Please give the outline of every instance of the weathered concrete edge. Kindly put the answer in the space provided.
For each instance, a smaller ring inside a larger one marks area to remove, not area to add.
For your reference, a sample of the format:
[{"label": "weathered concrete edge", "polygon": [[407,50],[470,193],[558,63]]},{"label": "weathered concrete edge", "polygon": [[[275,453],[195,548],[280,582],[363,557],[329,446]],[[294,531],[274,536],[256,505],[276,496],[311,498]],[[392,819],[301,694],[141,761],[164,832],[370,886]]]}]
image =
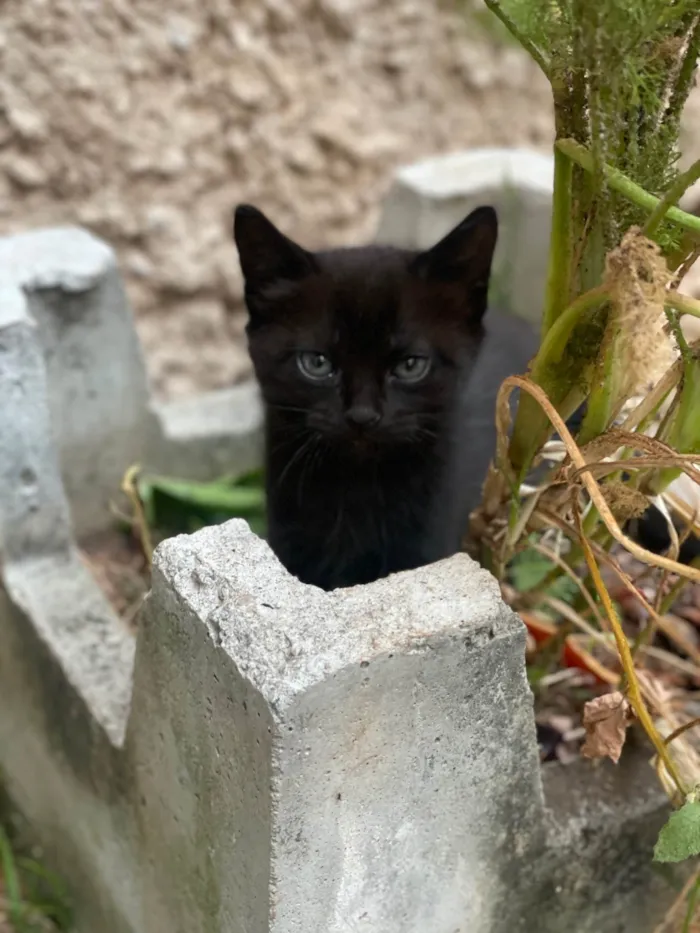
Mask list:
[{"label": "weathered concrete edge", "polygon": [[[523,636],[522,623],[502,601],[496,580],[465,554],[361,587],[327,593],[312,586],[303,586],[282,567],[266,543],[253,534],[243,520],[233,520],[225,524],[163,541],[154,555],[154,594],[164,585],[170,588],[206,626],[213,642],[227,653],[236,666],[267,699],[271,706],[281,711],[296,697],[333,671],[399,650],[415,652],[430,650],[430,639],[459,637],[476,649],[493,638]],[[244,606],[230,602],[236,589],[250,594]],[[258,640],[251,645],[245,628],[254,629]],[[222,562],[222,552],[230,555],[228,566]],[[281,669],[288,671],[285,678],[279,677]]]},{"label": "weathered concrete edge", "polygon": [[[233,471],[240,474],[261,467],[263,444],[263,418],[257,383],[252,378],[236,386],[182,400],[161,403],[144,398],[143,422],[134,430],[143,437],[141,460],[150,470],[200,480],[212,480]],[[3,294],[0,313],[5,320],[27,305],[27,298],[42,305],[45,294],[58,290],[72,296],[92,292],[108,280],[121,282],[116,254],[108,244],[82,228],[72,225],[31,231],[0,238],[0,290]]]},{"label": "weathered concrete edge", "polygon": [[[11,605],[24,614],[71,686],[80,694],[92,717],[117,744],[123,737],[130,694],[130,672],[133,661],[133,638],[118,619],[78,555],[55,445],[51,436],[46,369],[36,325],[28,312],[26,296],[18,286],[0,283],[0,353],[4,359],[0,374],[0,388],[5,404],[0,412],[0,433],[4,442],[0,455],[0,550],[3,556],[0,577]],[[23,371],[24,379],[17,381],[17,370]]]},{"label": "weathered concrete edge", "polygon": [[43,229],[17,234],[0,239],[0,285],[12,285],[29,291],[45,289],[61,289],[68,292],[82,292],[93,288],[104,274],[111,269],[116,269],[116,258],[112,249],[105,243],[82,228],[70,226]]},{"label": "weathered concrete edge", "polygon": [[231,473],[232,465],[236,474],[240,475],[259,468],[263,461],[263,410],[257,383],[251,379],[233,387],[196,395],[190,398],[162,403],[152,402],[150,406],[152,421],[145,456],[145,466],[154,471],[203,481],[212,480]]},{"label": "weathered concrete edge", "polygon": [[89,713],[116,748],[123,744],[130,707],[135,647],[135,638],[118,618],[76,550],[72,547],[68,552],[11,562],[2,569],[2,582],[10,602],[22,613],[63,673],[65,680],[84,703]]},{"label": "weathered concrete edge", "polygon": [[[449,200],[455,197],[465,198],[465,188],[475,195],[478,191],[515,186],[527,181],[527,187],[548,196],[552,191],[553,157],[531,149],[492,147],[469,150],[441,155],[399,167],[395,174],[395,184],[406,185],[411,189],[438,200]],[[463,175],[464,162],[468,160],[472,172],[466,180]],[[453,179],[454,170],[459,171],[459,181]],[[431,171],[437,174],[429,179]]]}]

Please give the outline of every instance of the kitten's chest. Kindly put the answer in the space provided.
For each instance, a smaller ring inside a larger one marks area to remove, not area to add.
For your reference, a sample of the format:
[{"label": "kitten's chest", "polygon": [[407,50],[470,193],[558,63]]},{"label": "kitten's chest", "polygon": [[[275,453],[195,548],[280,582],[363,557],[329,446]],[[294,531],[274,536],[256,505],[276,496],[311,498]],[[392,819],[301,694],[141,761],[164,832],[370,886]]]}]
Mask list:
[{"label": "kitten's chest", "polygon": [[389,531],[399,536],[408,529],[419,527],[430,505],[435,485],[435,478],[418,469],[376,472],[359,470],[345,470],[339,474],[321,471],[296,484],[293,476],[272,498],[280,514],[303,521],[305,525],[322,529],[332,538],[335,530],[342,531],[351,536],[361,534],[385,539]]},{"label": "kitten's chest", "polygon": [[269,526],[270,542],[287,568],[303,579],[326,587],[351,585],[428,562],[432,556],[426,550],[432,503],[435,493],[433,475],[415,463],[412,469],[338,471],[321,472],[306,478],[287,476],[282,486],[271,492],[269,498]]}]

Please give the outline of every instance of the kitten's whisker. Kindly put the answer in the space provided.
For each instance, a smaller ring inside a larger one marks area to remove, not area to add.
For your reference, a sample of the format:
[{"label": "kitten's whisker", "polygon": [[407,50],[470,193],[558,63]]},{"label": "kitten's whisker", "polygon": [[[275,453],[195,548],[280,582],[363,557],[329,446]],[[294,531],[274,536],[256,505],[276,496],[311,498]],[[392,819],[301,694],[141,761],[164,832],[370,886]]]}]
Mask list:
[{"label": "kitten's whisker", "polygon": [[269,454],[276,454],[285,450],[285,448],[291,448],[296,452],[298,448],[299,441],[313,433],[307,427],[301,427],[293,432],[289,431],[284,434],[277,444],[269,448]]},{"label": "kitten's whisker", "polygon": [[282,486],[284,480],[294,465],[303,460],[311,445],[317,437],[313,434],[309,434],[305,441],[299,446],[284,467],[280,475],[275,484],[275,488],[278,489]]},{"label": "kitten's whisker", "polygon": [[303,461],[297,485],[297,500],[301,506],[301,494],[303,490],[307,476],[312,472],[312,467],[317,458],[317,453],[320,446],[320,440],[317,435],[313,435],[312,439],[315,443],[307,450],[308,454]]},{"label": "kitten's whisker", "polygon": [[309,410],[303,407],[273,403],[266,403],[266,407],[271,410],[283,412],[297,413],[307,415]]}]

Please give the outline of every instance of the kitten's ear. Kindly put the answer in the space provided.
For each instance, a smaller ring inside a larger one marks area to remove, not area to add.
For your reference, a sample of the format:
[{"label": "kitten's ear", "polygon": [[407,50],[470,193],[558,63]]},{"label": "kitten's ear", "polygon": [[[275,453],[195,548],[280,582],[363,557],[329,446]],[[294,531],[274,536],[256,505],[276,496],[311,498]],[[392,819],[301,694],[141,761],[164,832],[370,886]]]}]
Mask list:
[{"label": "kitten's ear", "polygon": [[467,312],[470,321],[478,322],[486,311],[491,267],[498,234],[497,212],[491,207],[484,206],[476,209],[432,248],[420,254],[412,263],[412,271],[425,281],[447,287],[453,299],[450,304]]},{"label": "kitten's ear", "polygon": [[247,292],[256,293],[261,289],[282,280],[298,280],[311,273],[314,269],[313,257],[308,252],[281,233],[261,211],[250,205],[240,205],[235,209],[234,222],[234,237],[238,250]]}]

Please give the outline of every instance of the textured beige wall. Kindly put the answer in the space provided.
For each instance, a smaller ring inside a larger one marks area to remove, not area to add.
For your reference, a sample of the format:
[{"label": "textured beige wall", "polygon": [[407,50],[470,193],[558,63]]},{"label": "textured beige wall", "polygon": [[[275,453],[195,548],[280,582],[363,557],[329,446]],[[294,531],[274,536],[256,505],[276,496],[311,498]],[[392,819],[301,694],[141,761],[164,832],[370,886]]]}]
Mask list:
[{"label": "textured beige wall", "polygon": [[156,390],[171,395],[228,384],[243,373],[248,363],[239,338],[242,323],[240,276],[230,234],[231,208],[242,199],[260,205],[291,234],[311,246],[357,242],[372,235],[379,203],[395,165],[427,155],[473,145],[503,143],[549,145],[551,123],[548,88],[532,64],[514,48],[495,50],[447,0],[171,0],[5,0],[0,6],[0,234],[56,222],[80,222],[117,248],[148,356],[149,370]]}]

